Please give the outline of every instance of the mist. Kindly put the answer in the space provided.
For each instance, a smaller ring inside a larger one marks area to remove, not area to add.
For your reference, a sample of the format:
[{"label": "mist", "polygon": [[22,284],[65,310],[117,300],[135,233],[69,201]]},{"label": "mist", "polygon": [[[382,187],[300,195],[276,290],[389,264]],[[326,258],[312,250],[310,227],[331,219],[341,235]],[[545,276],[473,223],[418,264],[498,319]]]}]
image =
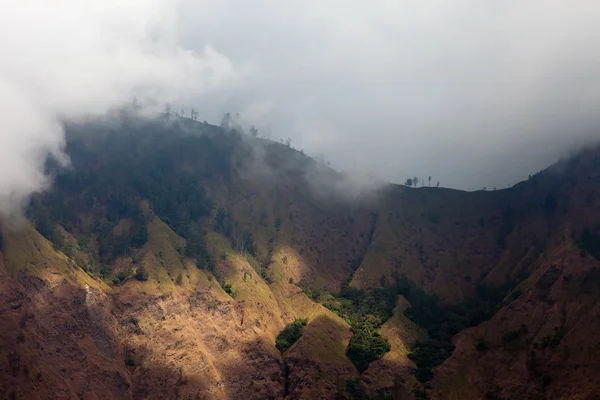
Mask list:
[{"label": "mist", "polygon": [[183,1],[182,40],[189,47],[212,44],[236,63],[247,63],[253,66],[252,78],[216,104],[197,102],[206,119],[217,121],[222,111],[238,112],[258,126],[270,129],[272,139],[292,137],[292,145],[311,154],[320,154],[341,170],[361,170],[395,182],[404,182],[407,177],[431,178],[442,186],[473,190],[483,186],[504,188],[526,178],[578,148],[596,141],[600,133],[596,109],[600,99],[600,4],[592,0],[569,2],[555,0],[509,1],[493,4],[474,0],[392,1],[355,2],[341,1],[292,1],[288,2],[227,0]]},{"label": "mist", "polygon": [[512,185],[577,149],[597,141],[600,132],[596,108],[600,101],[600,7],[593,0],[484,3],[475,0],[391,1],[356,2],[204,0],[135,0],[129,1],[27,0],[6,4],[0,16],[0,100],[3,128],[0,134],[0,215],[19,215],[31,194],[46,189],[52,182],[43,172],[47,154],[68,165],[62,121],[101,115],[136,98],[148,108],[159,110],[169,101],[175,109],[195,107],[199,119],[218,124],[224,112],[239,113],[247,125],[257,125],[261,136],[275,140],[291,138],[293,147],[324,158],[335,168],[357,174],[352,184],[371,181],[371,177],[402,183],[407,177],[432,178],[432,184],[469,190]]},{"label": "mist", "polygon": [[2,111],[0,137],[0,213],[5,216],[20,216],[31,194],[46,189],[51,182],[43,170],[48,154],[66,166],[69,158],[64,154],[65,140],[62,121],[74,121],[101,115],[131,101],[135,97],[149,107],[164,107],[164,102],[187,102],[232,87],[243,74],[242,68],[236,69],[227,58],[208,45],[186,50],[180,44],[178,27],[179,11],[177,2],[163,0],[101,1],[59,0],[49,1],[25,0],[4,5],[0,18],[0,48],[4,54],[0,58],[0,106]]}]

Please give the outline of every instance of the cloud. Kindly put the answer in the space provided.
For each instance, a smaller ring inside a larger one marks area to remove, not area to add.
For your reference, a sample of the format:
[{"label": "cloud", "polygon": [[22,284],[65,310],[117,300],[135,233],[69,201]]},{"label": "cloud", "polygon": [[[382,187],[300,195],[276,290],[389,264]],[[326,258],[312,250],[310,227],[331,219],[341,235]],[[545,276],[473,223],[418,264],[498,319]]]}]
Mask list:
[{"label": "cloud", "polygon": [[50,185],[42,169],[48,152],[66,162],[61,120],[101,114],[137,96],[142,102],[173,102],[175,108],[195,106],[200,119],[218,123],[223,112],[240,113],[246,125],[254,124],[273,139],[292,137],[292,145],[311,154],[322,154],[333,166],[402,183],[410,176],[431,177],[445,186],[469,189],[509,185],[542,168],[578,146],[597,140],[600,90],[600,5],[592,0],[568,2],[557,0],[507,1],[495,4],[472,0],[445,1],[375,0],[371,2],[236,0],[104,0],[20,0],[6,5],[0,15],[0,105],[2,113],[0,140],[0,214],[20,213],[30,194]]},{"label": "cloud", "polygon": [[335,165],[350,166],[357,164],[387,179],[403,182],[407,176],[431,176],[442,185],[461,188],[505,187],[548,165],[566,152],[598,138],[597,106],[600,99],[600,3],[592,0],[569,2],[558,0],[506,1],[495,4],[473,0],[446,1],[380,0],[369,2],[328,1],[210,0],[199,2],[188,0],[182,1],[181,38],[189,48],[213,44],[234,62],[255,65],[252,77],[234,91],[222,93],[218,104],[203,104],[199,111],[216,121],[220,112],[256,109],[255,104],[270,104],[261,117],[270,123],[273,136],[288,138],[311,153],[324,153]]},{"label": "cloud", "polygon": [[66,163],[63,152],[65,140],[60,121],[64,119],[76,119],[91,115],[99,115],[132,99],[135,94],[143,101],[156,100],[187,103],[191,97],[197,99],[231,89],[245,72],[244,68],[236,68],[229,59],[207,44],[190,50],[180,46],[178,24],[180,15],[179,2],[168,0],[84,0],[22,0],[4,4],[0,17],[0,94],[1,123],[0,138],[0,213],[6,216],[20,213],[31,193],[42,190],[50,183],[43,171],[46,155],[51,154]]}]

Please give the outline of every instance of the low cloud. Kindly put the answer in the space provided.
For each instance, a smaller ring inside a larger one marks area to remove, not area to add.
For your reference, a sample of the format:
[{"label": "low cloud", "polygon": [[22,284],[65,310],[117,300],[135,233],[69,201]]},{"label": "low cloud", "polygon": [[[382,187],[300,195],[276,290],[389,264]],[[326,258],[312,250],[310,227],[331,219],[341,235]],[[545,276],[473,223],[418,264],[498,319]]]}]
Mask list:
[{"label": "low cloud", "polygon": [[400,182],[411,176],[431,176],[443,186],[471,189],[510,185],[547,166],[563,154],[599,138],[597,107],[600,101],[600,4],[593,0],[567,2],[559,0],[507,1],[495,4],[473,0],[394,1],[350,2],[341,0],[324,2],[315,0],[286,2],[229,0],[183,1],[182,40],[190,47],[212,44],[228,55],[233,62],[254,64],[253,78],[221,98],[217,106],[205,103],[200,109],[213,121],[224,111],[242,112],[256,104],[267,104],[257,122],[269,120],[274,139],[291,137],[294,144],[312,154],[323,153],[336,167],[349,168],[356,163],[385,179]]},{"label": "low cloud", "polygon": [[243,69],[235,68],[229,59],[207,44],[193,50],[181,48],[179,38],[179,3],[168,0],[95,1],[67,0],[42,1],[24,0],[6,4],[0,14],[0,47],[3,52],[0,62],[0,106],[2,113],[0,144],[0,213],[5,216],[20,214],[30,195],[47,187],[50,182],[44,171],[46,156],[51,154],[65,165],[68,161],[64,153],[65,139],[61,121],[78,119],[99,115],[130,101],[136,96],[142,103],[163,107],[166,101],[185,103],[224,90],[230,90],[244,73]]}]

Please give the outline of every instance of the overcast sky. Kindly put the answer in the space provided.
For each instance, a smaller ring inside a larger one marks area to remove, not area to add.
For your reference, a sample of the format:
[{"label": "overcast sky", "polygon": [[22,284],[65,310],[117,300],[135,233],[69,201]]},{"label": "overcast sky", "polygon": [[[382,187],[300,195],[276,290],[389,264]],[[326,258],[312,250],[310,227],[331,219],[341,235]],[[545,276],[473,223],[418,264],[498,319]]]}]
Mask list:
[{"label": "overcast sky", "polygon": [[238,67],[245,66],[248,76],[217,102],[206,99],[199,111],[214,121],[225,109],[238,113],[260,125],[270,124],[274,136],[292,137],[294,143],[312,153],[322,153],[335,164],[366,169],[396,182],[415,175],[440,180],[443,186],[471,189],[508,186],[543,168],[575,147],[600,137],[600,2],[592,0],[512,0],[497,2],[474,0],[399,0],[349,1],[185,0],[181,5],[181,40],[185,46],[200,49],[208,43]]},{"label": "overcast sky", "polygon": [[507,0],[500,2],[473,0],[383,0],[361,1],[339,0],[102,0],[5,0],[0,13],[0,102],[2,128],[0,139],[0,214],[18,213],[31,193],[45,189],[51,182],[43,173],[44,155],[50,152],[63,159],[64,135],[59,122],[105,112],[137,96],[147,103],[195,106],[201,118],[217,124],[224,112],[239,113],[248,124],[256,124],[264,133],[269,129],[272,139],[292,137],[293,145],[314,155],[321,154],[341,169],[356,168],[399,183],[412,176],[431,177],[442,186],[466,189],[506,187],[539,170],[583,144],[595,141],[600,131],[597,106],[600,102],[600,4],[595,0]]}]

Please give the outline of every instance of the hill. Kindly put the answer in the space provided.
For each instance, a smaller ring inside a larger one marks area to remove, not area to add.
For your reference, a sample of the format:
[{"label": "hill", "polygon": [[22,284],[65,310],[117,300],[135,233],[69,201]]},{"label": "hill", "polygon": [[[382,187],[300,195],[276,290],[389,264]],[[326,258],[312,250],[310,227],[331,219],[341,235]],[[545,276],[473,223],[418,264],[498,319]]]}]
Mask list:
[{"label": "hill", "polygon": [[[439,188],[410,188],[388,184],[357,185],[352,176],[343,175],[285,145],[190,120],[144,120],[128,118],[119,121],[100,121],[69,125],[67,150],[73,164],[66,170],[47,164],[56,181],[50,190],[33,198],[26,214],[31,224],[12,230],[4,223],[0,277],[0,315],[5,327],[0,334],[0,378],[5,398],[209,398],[476,398],[591,398],[599,394],[596,369],[599,286],[598,282],[600,162],[597,148],[557,164],[508,190],[468,192]],[[275,342],[287,324],[307,319],[298,338],[281,352]]]}]

